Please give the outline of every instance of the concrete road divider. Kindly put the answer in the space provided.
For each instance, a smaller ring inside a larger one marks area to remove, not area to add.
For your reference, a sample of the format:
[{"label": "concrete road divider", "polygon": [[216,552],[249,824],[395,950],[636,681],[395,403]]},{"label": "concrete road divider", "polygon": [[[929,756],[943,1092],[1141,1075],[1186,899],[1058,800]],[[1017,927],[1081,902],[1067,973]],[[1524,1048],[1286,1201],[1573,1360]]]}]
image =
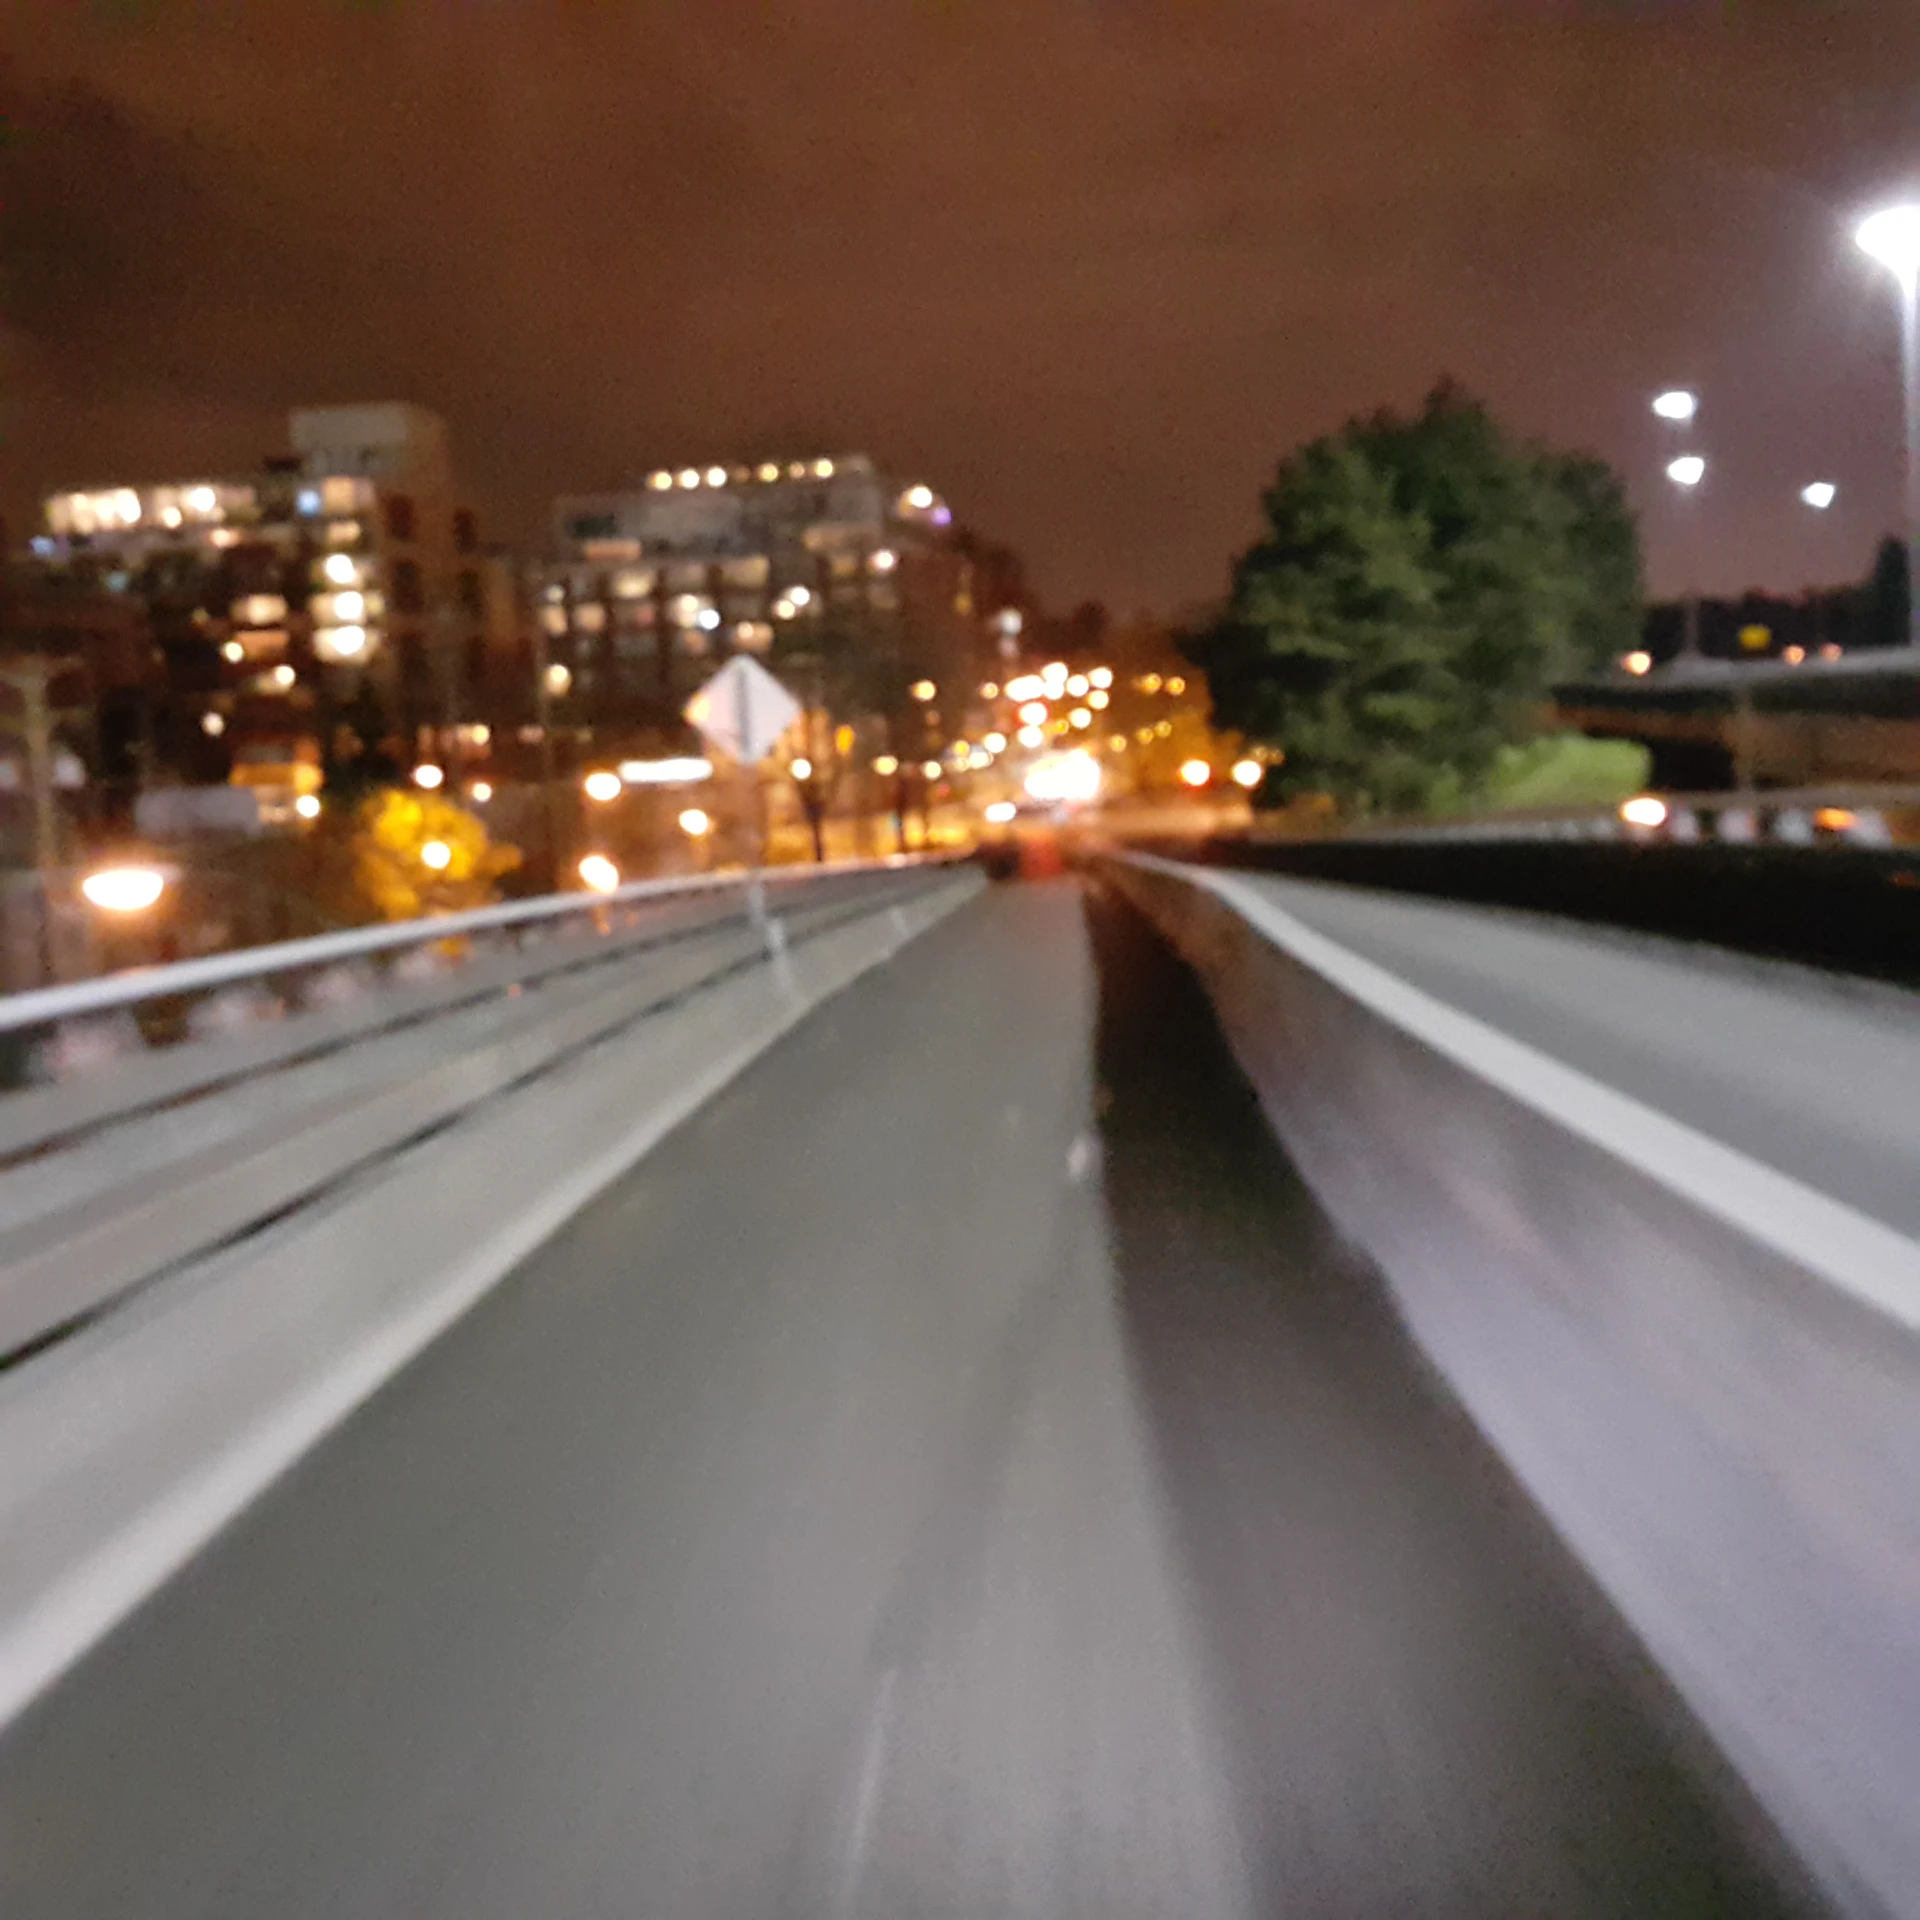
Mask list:
[{"label": "concrete road divider", "polygon": [[1905,1235],[1444,1004],[1305,925],[1247,878],[1146,859],[1109,859],[1096,870],[1146,914],[1197,969],[1277,1132],[1337,1223],[1386,1272],[1409,1323],[1479,1424],[1598,1578],[1845,1912],[1920,1914],[1920,1492],[1920,1247]]}]

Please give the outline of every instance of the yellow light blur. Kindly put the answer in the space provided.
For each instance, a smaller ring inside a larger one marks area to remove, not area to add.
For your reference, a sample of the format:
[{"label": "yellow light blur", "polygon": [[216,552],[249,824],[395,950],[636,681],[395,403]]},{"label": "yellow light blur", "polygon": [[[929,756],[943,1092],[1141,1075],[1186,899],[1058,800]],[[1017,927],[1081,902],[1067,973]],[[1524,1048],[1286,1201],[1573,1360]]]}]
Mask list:
[{"label": "yellow light blur", "polygon": [[1103,710],[1109,705],[1110,696],[1106,691],[1096,688],[1086,695],[1087,705],[1096,710]]},{"label": "yellow light blur", "polygon": [[1041,676],[1029,674],[1012,679],[1006,686],[1005,691],[1007,698],[1017,702],[1029,701],[1040,697],[1046,689]]},{"label": "yellow light blur", "polygon": [[1043,701],[1033,700],[1022,705],[1018,711],[1018,716],[1024,725],[1031,727],[1043,724],[1047,719],[1049,709]]},{"label": "yellow light blur", "polygon": [[1168,679],[1165,684],[1166,690],[1169,695],[1177,696],[1183,694],[1186,689],[1186,683],[1183,678],[1176,676]]},{"label": "yellow light blur", "polygon": [[1041,727],[1031,724],[1021,727],[1016,737],[1020,745],[1029,749],[1037,748],[1043,743],[1045,736]]},{"label": "yellow light blur", "polygon": [[1619,816],[1626,824],[1646,828],[1657,828],[1667,822],[1669,810],[1664,800],[1655,795],[1638,795],[1627,800],[1619,806]]},{"label": "yellow light blur", "polygon": [[757,477],[764,483],[770,483],[778,481],[781,475],[781,468],[777,462],[762,462],[757,469]]},{"label": "yellow light blur", "polygon": [[1787,664],[1794,665],[1802,664],[1806,656],[1804,647],[1796,644],[1788,646],[1784,649],[1781,657]]},{"label": "yellow light blur", "polygon": [[1207,785],[1211,777],[1211,768],[1205,760],[1193,759],[1183,763],[1178,771],[1184,785],[1197,789]]},{"label": "yellow light blur", "polygon": [[1817,809],[1813,816],[1816,827],[1829,831],[1841,832],[1849,830],[1857,824],[1857,818],[1854,812],[1844,807],[1830,806]]},{"label": "yellow light blur", "polygon": [[303,793],[295,798],[294,809],[299,817],[310,820],[318,818],[322,810],[322,804],[317,794]]},{"label": "yellow light blur", "polygon": [[1148,744],[1155,736],[1155,729],[1151,726],[1143,726],[1138,731],[1137,737],[1141,744]]},{"label": "yellow light blur", "polygon": [[412,778],[415,785],[426,791],[434,791],[442,786],[445,778],[444,771],[439,765],[432,763],[421,763],[413,769]]},{"label": "yellow light blur", "polygon": [[362,620],[366,612],[365,596],[357,590],[344,590],[333,595],[332,614],[337,621],[345,623],[356,623]]},{"label": "yellow light blur", "polygon": [[322,572],[328,582],[337,587],[350,587],[356,582],[358,570],[353,557],[345,553],[336,552],[327,554],[322,565]]},{"label": "yellow light blur", "polygon": [[275,667],[272,677],[276,684],[283,689],[292,687],[297,679],[296,670],[289,664],[283,663]]},{"label": "yellow light blur", "polygon": [[1637,649],[1626,654],[1620,662],[1625,671],[1636,676],[1644,675],[1649,672],[1653,664],[1651,655],[1644,650]]},{"label": "yellow light blur", "polygon": [[922,772],[925,778],[931,781],[939,779],[942,773],[941,763],[937,760],[930,759],[922,763]]},{"label": "yellow light blur", "polygon": [[989,804],[984,810],[984,819],[991,824],[1001,825],[1009,823],[1015,819],[1018,811],[1015,802],[1003,800]]},{"label": "yellow light blur", "polygon": [[890,549],[878,549],[871,555],[869,565],[875,573],[887,573],[893,571],[898,563],[898,554]]},{"label": "yellow light blur", "polygon": [[831,459],[824,458],[816,460],[813,464],[813,472],[816,477],[823,478],[829,478],[833,476],[835,469],[834,463]]},{"label": "yellow light blur", "polygon": [[137,867],[99,869],[84,876],[80,890],[90,904],[104,911],[116,913],[133,913],[143,911],[157,902],[165,888],[165,876],[156,869]]},{"label": "yellow light blur", "polygon": [[937,687],[931,680],[921,679],[913,684],[910,691],[914,699],[923,703],[930,702],[936,697]]},{"label": "yellow light blur", "polygon": [[982,744],[989,753],[998,754],[1005,751],[1007,744],[1006,736],[997,730],[985,735]]},{"label": "yellow light blur", "polygon": [[883,754],[876,757],[872,763],[872,768],[875,773],[884,777],[896,774],[899,768],[899,762],[896,756],[889,754]]},{"label": "yellow light blur", "polygon": [[1164,738],[1170,737],[1173,729],[1170,721],[1164,719],[1156,723],[1154,731],[1157,736]]},{"label": "yellow light blur", "polygon": [[434,871],[443,871],[451,865],[452,850],[445,841],[434,839],[423,844],[420,850],[420,858],[423,864]]},{"label": "yellow light blur", "polygon": [[1092,713],[1085,706],[1072,709],[1068,717],[1070,725],[1076,729],[1085,729],[1091,726],[1092,720]]},{"label": "yellow light blur", "polygon": [[1140,683],[1141,690],[1149,694],[1154,694],[1160,691],[1163,683],[1160,676],[1156,673],[1149,673],[1143,677]]},{"label": "yellow light blur", "polygon": [[906,498],[907,504],[917,510],[923,511],[929,509],[934,503],[935,496],[930,488],[923,484],[916,484],[907,491]]},{"label": "yellow light blur", "polygon": [[726,483],[728,476],[726,467],[716,465],[707,470],[705,476],[706,481],[709,486],[719,487]]},{"label": "yellow light blur", "polygon": [[231,663],[239,663],[245,659],[245,648],[238,640],[230,640],[223,644],[221,651],[224,659]]},{"label": "yellow light blur", "polygon": [[1064,662],[1055,661],[1049,663],[1042,669],[1041,678],[1046,687],[1057,696],[1058,690],[1064,687],[1068,677],[1068,668]]},{"label": "yellow light blur", "polygon": [[1117,753],[1126,751],[1128,744],[1127,736],[1122,733],[1114,733],[1109,737],[1108,744],[1110,750]]},{"label": "yellow light blur", "polygon": [[210,737],[219,737],[224,733],[226,726],[225,717],[216,711],[208,711],[202,715],[201,723],[202,731]]},{"label": "yellow light blur", "polygon": [[673,476],[669,471],[659,470],[650,473],[647,485],[654,490],[669,490],[674,485]]},{"label": "yellow light blur", "polygon": [[545,669],[544,682],[546,690],[550,695],[559,696],[566,694],[572,685],[572,676],[568,667],[562,663],[554,662]]},{"label": "yellow light blur", "polygon": [[687,808],[678,815],[677,823],[682,831],[692,838],[700,838],[709,833],[712,824],[710,816],[701,808]]},{"label": "yellow light blur", "polygon": [[980,695],[983,699],[992,700],[999,697],[1000,689],[997,683],[987,682],[980,687]]},{"label": "yellow light blur", "polygon": [[620,871],[613,861],[603,854],[589,853],[578,862],[577,874],[589,890],[609,894],[621,885]]},{"label": "yellow light blur", "polygon": [[1090,683],[1085,675],[1076,673],[1069,676],[1065,684],[1068,695],[1076,699],[1084,698],[1089,691]]},{"label": "yellow light blur", "polygon": [[683,489],[695,489],[701,484],[701,475],[698,469],[687,468],[679,471],[676,477],[678,486]]},{"label": "yellow light blur", "polygon": [[484,804],[492,799],[494,790],[492,785],[489,781],[482,779],[473,782],[470,788],[471,798],[477,803]]},{"label": "yellow light blur", "polygon": [[1238,786],[1250,790],[1259,786],[1263,777],[1264,769],[1259,761],[1249,758],[1243,758],[1235,763],[1231,771],[1231,777]]},{"label": "yellow light blur", "polygon": [[791,775],[798,780],[804,781],[812,777],[813,769],[811,761],[804,757],[797,757],[790,763]]},{"label": "yellow light blur", "polygon": [[618,773],[607,769],[599,769],[588,773],[583,780],[583,789],[589,799],[599,803],[607,803],[619,798],[624,789],[624,784]]},{"label": "yellow light blur", "polygon": [[1088,677],[1091,685],[1098,689],[1109,689],[1113,686],[1114,676],[1112,670],[1103,666],[1092,670]]},{"label": "yellow light blur", "polygon": [[357,625],[334,627],[318,627],[315,632],[315,647],[322,657],[336,660],[356,657],[365,649],[367,637],[364,627]]}]

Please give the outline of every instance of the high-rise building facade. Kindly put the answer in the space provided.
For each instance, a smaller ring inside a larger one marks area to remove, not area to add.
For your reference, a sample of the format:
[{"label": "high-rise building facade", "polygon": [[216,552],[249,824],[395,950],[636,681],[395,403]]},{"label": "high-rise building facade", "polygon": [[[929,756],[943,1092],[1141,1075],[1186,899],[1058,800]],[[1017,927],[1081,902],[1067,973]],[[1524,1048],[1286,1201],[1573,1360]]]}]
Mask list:
[{"label": "high-rise building facade", "polygon": [[562,497],[553,513],[553,558],[534,575],[535,607],[555,688],[564,688],[569,712],[599,733],[664,739],[678,730],[681,707],[696,686],[736,651],[762,659],[807,702],[850,716],[886,716],[909,708],[917,684],[972,685],[992,608],[975,592],[975,560],[947,505],[929,485],[889,478],[864,454],[664,468],[628,491]]},{"label": "high-rise building facade", "polygon": [[488,650],[512,646],[519,625],[513,592],[500,590],[498,560],[481,552],[475,516],[457,500],[443,422],[425,409],[400,403],[298,409],[289,419],[292,452],[240,477],[74,489],[50,496],[32,562],[47,580],[131,597],[145,603],[159,660],[144,724],[153,768],[191,781],[222,777],[223,768],[255,755],[407,757],[469,718],[485,684]]}]

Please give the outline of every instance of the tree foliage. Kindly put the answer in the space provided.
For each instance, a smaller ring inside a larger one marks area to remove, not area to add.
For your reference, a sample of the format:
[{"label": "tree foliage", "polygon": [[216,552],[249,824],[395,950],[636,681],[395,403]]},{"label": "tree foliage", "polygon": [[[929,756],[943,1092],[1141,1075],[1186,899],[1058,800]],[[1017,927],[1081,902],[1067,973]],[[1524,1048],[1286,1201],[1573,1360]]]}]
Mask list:
[{"label": "tree foliage", "polygon": [[1324,791],[1354,809],[1410,810],[1485,777],[1503,746],[1525,736],[1542,695],[1555,679],[1588,670],[1638,644],[1642,583],[1637,534],[1618,479],[1601,461],[1510,440],[1477,401],[1443,383],[1412,418],[1381,412],[1307,445],[1285,461],[1265,498],[1266,533],[1237,563],[1225,615],[1186,646],[1209,677],[1216,721],[1286,754],[1265,798]]},{"label": "tree foliage", "polygon": [[[389,788],[368,797],[358,809],[352,847],[354,876],[358,891],[384,919],[397,920],[469,909],[492,902],[498,878],[518,865],[521,856],[515,847],[493,845],[481,820],[438,794]],[[427,859],[428,848],[444,849],[445,860],[436,866]]]}]

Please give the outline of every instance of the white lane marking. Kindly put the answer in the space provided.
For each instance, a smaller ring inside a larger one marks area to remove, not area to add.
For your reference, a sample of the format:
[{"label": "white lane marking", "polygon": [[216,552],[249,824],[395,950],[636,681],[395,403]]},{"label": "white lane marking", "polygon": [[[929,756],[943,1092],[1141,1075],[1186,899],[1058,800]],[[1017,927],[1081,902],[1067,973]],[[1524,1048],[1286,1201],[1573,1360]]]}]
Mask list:
[{"label": "white lane marking", "polygon": [[1410,1036],[1781,1256],[1910,1330],[1920,1330],[1920,1244],[1895,1229],[1447,1005],[1313,929],[1266,898],[1246,881],[1135,855],[1136,863],[1211,891],[1276,946]]},{"label": "white lane marking", "polygon": [[835,1909],[841,1920],[852,1920],[872,1842],[872,1835],[891,1737],[897,1670],[889,1667],[882,1675],[867,1722],[846,1845],[841,1864]]},{"label": "white lane marking", "polygon": [[1098,1161],[1098,1151],[1094,1136],[1090,1131],[1082,1131],[1072,1141],[1066,1157],[1066,1171],[1069,1182],[1076,1185],[1084,1185],[1093,1173]]}]

